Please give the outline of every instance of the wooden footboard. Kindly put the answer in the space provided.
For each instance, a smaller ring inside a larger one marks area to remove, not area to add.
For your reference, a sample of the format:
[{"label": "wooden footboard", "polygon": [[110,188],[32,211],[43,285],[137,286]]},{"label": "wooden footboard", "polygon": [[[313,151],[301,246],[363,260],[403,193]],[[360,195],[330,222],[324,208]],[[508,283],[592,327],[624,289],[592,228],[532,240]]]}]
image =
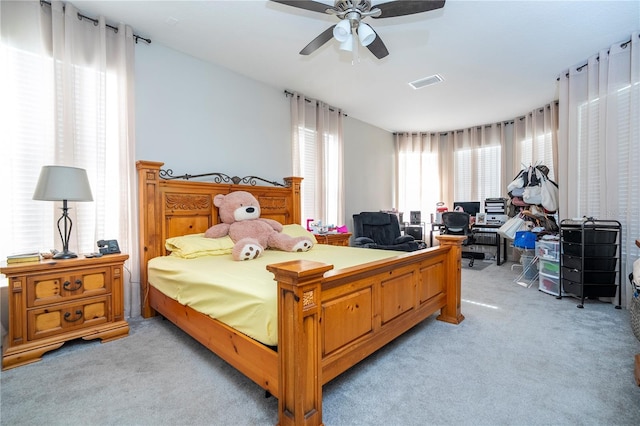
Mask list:
[{"label": "wooden footboard", "polygon": [[278,349],[279,367],[279,425],[322,425],[322,385],[348,369],[439,310],[438,320],[459,324],[464,318],[460,311],[460,271],[461,237],[441,236],[441,248],[398,256],[391,260],[373,263],[363,267],[332,271],[332,266],[317,262],[295,261],[267,266],[278,282],[279,345]]},{"label": "wooden footboard", "polygon": [[285,223],[300,223],[299,178],[287,178],[288,186],[275,188],[259,186],[162,180],[159,175],[162,163],[137,162],[139,179],[141,272],[144,316],[151,316],[157,311],[279,399],[279,425],[322,425],[322,386],[437,311],[439,320],[458,325],[464,318],[460,310],[461,298],[461,243],[464,237],[454,236],[438,236],[440,247],[402,254],[392,258],[335,271],[332,265],[309,261],[293,261],[268,266],[278,284],[278,350],[264,346],[220,322],[180,304],[154,289],[147,281],[147,263],[151,258],[165,254],[164,241],[173,236],[204,231],[219,220],[212,201],[214,195],[240,189],[255,193],[268,216]]}]

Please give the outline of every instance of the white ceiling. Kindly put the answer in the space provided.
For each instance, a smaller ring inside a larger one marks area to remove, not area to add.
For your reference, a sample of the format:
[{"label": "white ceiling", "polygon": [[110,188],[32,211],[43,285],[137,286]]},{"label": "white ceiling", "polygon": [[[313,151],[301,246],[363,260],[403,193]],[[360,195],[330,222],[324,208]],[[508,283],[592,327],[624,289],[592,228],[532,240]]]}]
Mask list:
[{"label": "white ceiling", "polygon": [[[85,14],[92,17],[104,15],[109,23],[124,22],[134,27],[134,32],[157,43],[219,65],[283,90],[296,91],[338,107],[352,117],[390,131],[446,131],[512,119],[557,99],[557,76],[565,69],[583,62],[590,56],[616,42],[628,40],[632,31],[640,30],[640,0],[622,1],[477,1],[447,0],[444,8],[426,13],[383,19],[365,18],[383,40],[391,54],[379,61],[365,48],[359,49],[359,61],[352,65],[353,55],[339,50],[337,41],[332,40],[307,57],[297,53],[320,33],[338,21],[336,17],[267,1],[78,1],[70,0]],[[417,90],[412,89],[407,82],[436,74],[445,78],[442,83]],[[385,1],[373,0],[374,6]]]}]

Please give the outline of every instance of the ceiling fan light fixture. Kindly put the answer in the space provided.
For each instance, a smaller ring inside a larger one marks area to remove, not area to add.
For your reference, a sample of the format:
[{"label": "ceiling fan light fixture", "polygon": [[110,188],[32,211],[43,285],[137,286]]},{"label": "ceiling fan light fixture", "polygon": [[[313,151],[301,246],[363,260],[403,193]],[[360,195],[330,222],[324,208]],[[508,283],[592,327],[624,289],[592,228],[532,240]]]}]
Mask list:
[{"label": "ceiling fan light fixture", "polygon": [[351,25],[349,19],[343,19],[334,27],[333,32],[335,39],[342,43],[346,41],[351,35]]},{"label": "ceiling fan light fixture", "polygon": [[[328,28],[314,39],[300,51],[300,55],[309,55],[333,38],[343,44],[340,48],[357,52],[358,47],[353,33],[358,32],[360,43],[368,49],[376,58],[381,59],[390,54],[381,39],[370,26],[361,24],[361,20],[368,17],[377,18],[391,18],[431,11],[444,7],[446,0],[394,1],[384,1],[372,6],[372,0],[334,0],[334,5],[330,6],[327,2],[312,0],[303,1],[281,0],[270,0],[273,2],[311,11],[335,16],[339,19],[339,23]],[[349,49],[345,42],[350,35],[355,44]]]},{"label": "ceiling fan light fixture", "polygon": [[353,50],[353,37],[350,33],[347,38],[343,41],[340,44],[340,50],[352,52]]},{"label": "ceiling fan light fixture", "polygon": [[358,36],[361,44],[366,47],[374,41],[376,37],[376,34],[371,27],[367,24],[361,22],[358,27]]}]

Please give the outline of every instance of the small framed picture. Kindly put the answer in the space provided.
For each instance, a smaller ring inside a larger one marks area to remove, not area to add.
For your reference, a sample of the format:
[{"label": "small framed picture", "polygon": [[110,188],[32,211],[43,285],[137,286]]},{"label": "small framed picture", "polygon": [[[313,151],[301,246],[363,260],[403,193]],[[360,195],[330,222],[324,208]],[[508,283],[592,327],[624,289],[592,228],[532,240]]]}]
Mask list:
[{"label": "small framed picture", "polygon": [[486,219],[486,214],[484,213],[477,213],[475,219],[475,224],[478,225],[485,225],[487,224]]}]

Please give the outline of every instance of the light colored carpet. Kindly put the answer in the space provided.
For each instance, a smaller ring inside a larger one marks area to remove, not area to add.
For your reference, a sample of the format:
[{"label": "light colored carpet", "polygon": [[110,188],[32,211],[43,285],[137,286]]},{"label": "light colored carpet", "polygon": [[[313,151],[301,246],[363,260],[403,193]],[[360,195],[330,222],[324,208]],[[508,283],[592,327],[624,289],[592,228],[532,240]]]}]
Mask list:
[{"label": "light colored carpet", "polygon": [[496,263],[495,259],[475,259],[474,262],[473,266],[470,267],[469,264],[470,259],[464,258],[461,265],[463,269],[483,270],[484,269],[491,265]]},{"label": "light colored carpet", "polygon": [[[583,309],[576,309],[577,299],[562,299],[512,283],[519,271],[512,271],[509,263],[497,267],[494,261],[484,269],[463,269],[463,313],[466,318],[459,326],[447,324],[431,318],[324,387],[323,420],[329,425],[640,425],[640,391],[633,378],[633,356],[640,351],[640,343],[632,334],[627,310],[617,310],[610,304],[589,300]],[[109,343],[71,342],[45,356],[43,361],[0,373],[1,425],[272,425],[276,423],[277,399],[264,397],[264,391],[168,322],[156,318],[131,320],[131,336]]]}]

